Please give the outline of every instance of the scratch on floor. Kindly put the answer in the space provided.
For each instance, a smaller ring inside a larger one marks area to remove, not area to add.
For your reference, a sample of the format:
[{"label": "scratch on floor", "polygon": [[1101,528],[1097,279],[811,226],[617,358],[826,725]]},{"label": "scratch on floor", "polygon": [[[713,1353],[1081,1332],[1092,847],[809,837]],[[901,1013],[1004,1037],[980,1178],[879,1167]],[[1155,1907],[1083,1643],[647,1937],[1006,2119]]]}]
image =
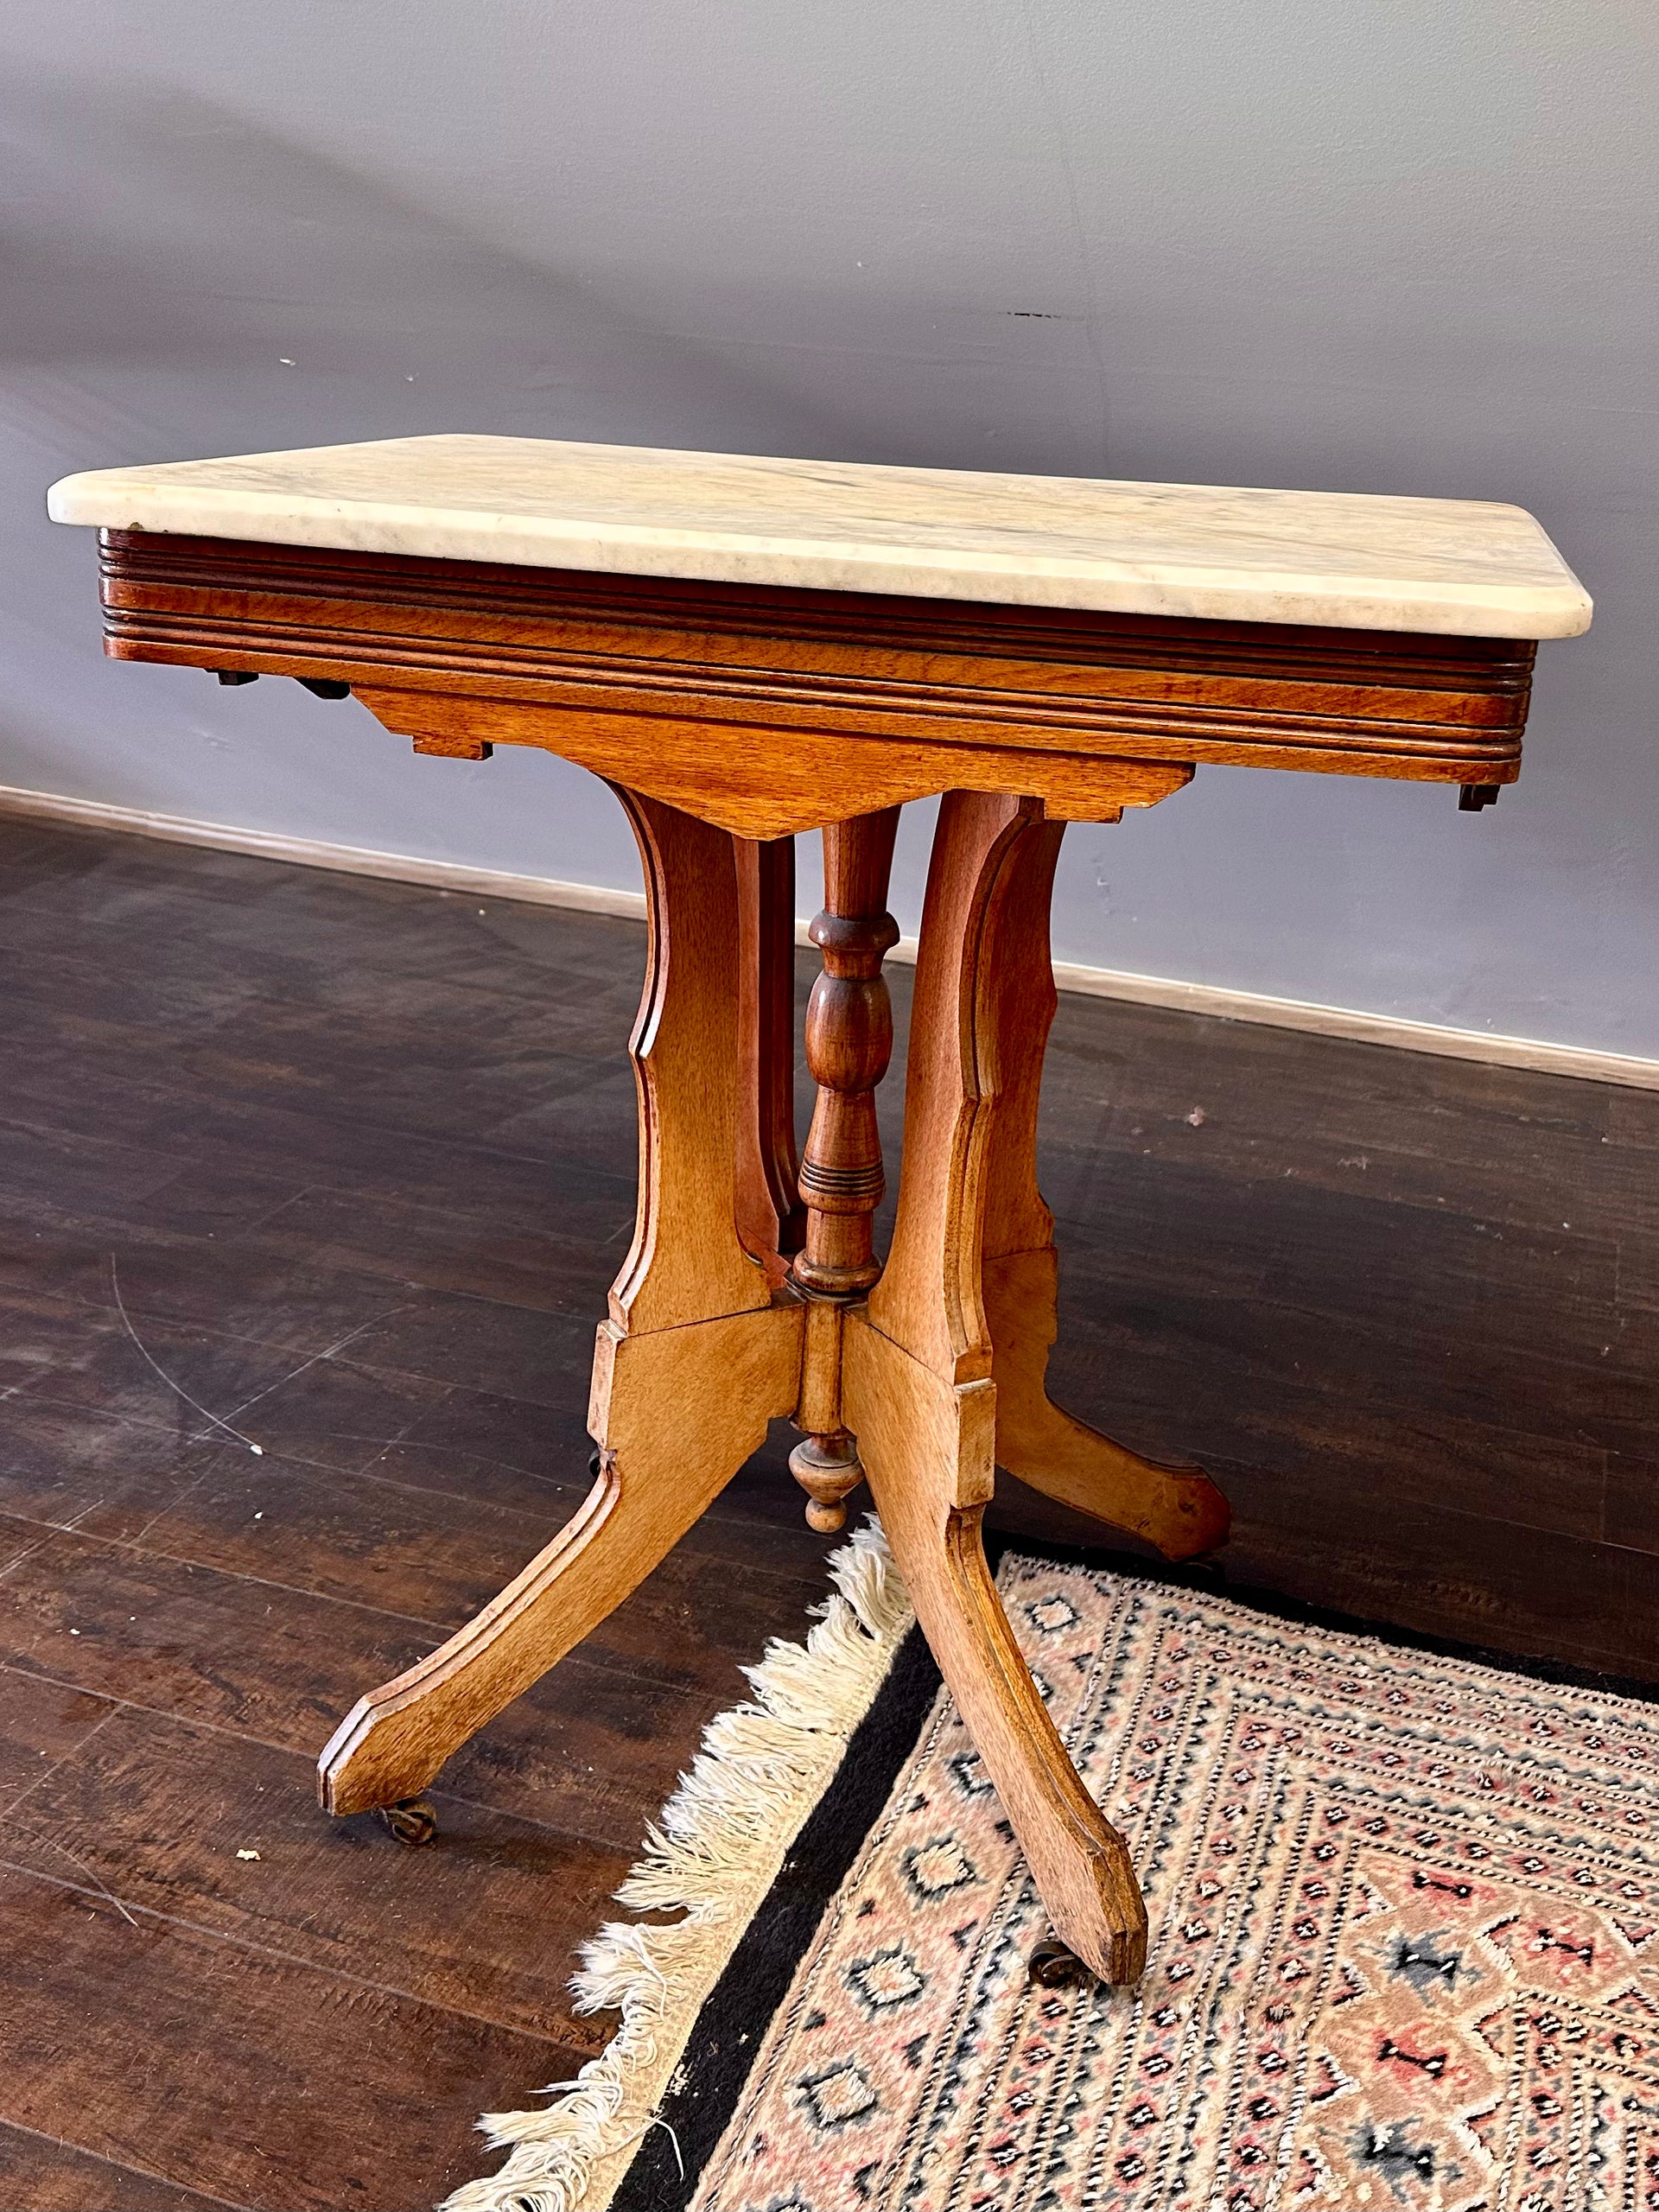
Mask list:
[{"label": "scratch on floor", "polygon": [[[247,1410],[319,1363],[334,1359],[347,1344],[410,1308],[411,1301],[405,1301],[370,1317],[339,1339],[299,1363],[296,1366],[232,1409],[233,1418],[240,1418]],[[254,1445],[255,1452],[262,1448]]]},{"label": "scratch on floor", "polygon": [[178,1396],[216,1427],[233,1437],[256,1455],[263,1456],[264,1447],[201,1405],[166,1372],[140,1339],[125,1307],[119,1287],[116,1255],[111,1252],[109,1262],[111,1286],[116,1308],[131,1343],[162,1382]]},{"label": "scratch on floor", "polygon": [[108,1901],[136,1930],[139,1923],[120,1898],[104,1883],[95,1871],[66,1846],[51,1838],[41,1835],[24,1826],[13,1822],[9,1813],[4,1824],[15,1827],[19,1835],[40,1847],[57,1852],[78,1869],[99,1894]]}]

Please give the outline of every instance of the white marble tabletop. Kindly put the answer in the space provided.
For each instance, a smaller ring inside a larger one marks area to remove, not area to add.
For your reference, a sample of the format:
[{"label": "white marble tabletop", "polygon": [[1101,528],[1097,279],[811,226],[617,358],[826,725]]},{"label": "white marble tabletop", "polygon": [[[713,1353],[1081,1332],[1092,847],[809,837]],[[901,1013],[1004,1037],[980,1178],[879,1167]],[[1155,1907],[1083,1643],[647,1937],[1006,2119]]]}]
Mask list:
[{"label": "white marble tabletop", "polygon": [[52,487],[48,512],[60,522],[291,544],[608,572],[1182,617],[1533,639],[1576,635],[1589,626],[1592,601],[1536,521],[1522,508],[1490,502],[1118,481],[817,461],[483,435],[436,435],[83,473]]}]

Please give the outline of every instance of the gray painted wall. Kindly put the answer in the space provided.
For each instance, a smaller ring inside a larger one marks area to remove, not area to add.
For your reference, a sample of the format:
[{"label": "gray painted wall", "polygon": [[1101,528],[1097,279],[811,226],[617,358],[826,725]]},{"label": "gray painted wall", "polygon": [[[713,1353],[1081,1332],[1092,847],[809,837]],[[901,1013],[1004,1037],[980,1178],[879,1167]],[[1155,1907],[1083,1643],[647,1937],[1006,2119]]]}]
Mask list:
[{"label": "gray painted wall", "polygon": [[[1655,725],[1655,10],[1639,0],[10,0],[0,25],[6,249],[1,264],[0,781],[250,826],[608,885],[636,882],[632,844],[603,789],[545,757],[503,753],[486,767],[416,760],[361,713],[272,683],[222,694],[199,673],[112,666],[98,659],[91,537],[43,522],[43,486],[68,469],[447,428],[912,462],[1510,499],[1537,512],[1599,600],[1592,635],[1544,649],[1524,780],[1492,812],[1461,817],[1446,791],[1214,768],[1153,814],[1071,836],[1057,908],[1057,950],[1075,960],[1631,1052],[1659,1055],[1659,793]],[[914,922],[923,853],[909,836],[898,906]]]}]

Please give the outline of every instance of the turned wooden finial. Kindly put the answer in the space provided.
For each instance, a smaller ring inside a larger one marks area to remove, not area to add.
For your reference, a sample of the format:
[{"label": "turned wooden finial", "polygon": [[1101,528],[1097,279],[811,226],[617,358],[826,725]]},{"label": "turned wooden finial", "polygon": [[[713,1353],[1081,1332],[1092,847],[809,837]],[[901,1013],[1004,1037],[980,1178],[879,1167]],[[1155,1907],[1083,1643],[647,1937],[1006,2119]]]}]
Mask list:
[{"label": "turned wooden finial", "polygon": [[809,1526],[819,1533],[835,1533],[845,1526],[846,1499],[864,1478],[855,1440],[843,1428],[819,1435],[809,1435],[791,1452],[789,1464],[791,1474],[809,1496],[804,1515]]},{"label": "turned wooden finial", "polygon": [[798,1179],[807,1212],[804,1248],[793,1264],[795,1281],[810,1295],[854,1298],[869,1290],[881,1273],[874,1252],[872,1217],[884,1194],[885,1183],[874,1094],[887,1069],[893,1047],[893,1012],[881,963],[900,932],[885,907],[899,809],[894,806],[824,829],[825,903],[809,931],[823,954],[823,968],[812,989],[805,1024],[806,1064],[819,1089]]},{"label": "turned wooden finial", "polygon": [[893,1021],[881,961],[899,934],[886,905],[899,812],[895,807],[852,818],[823,830],[825,904],[809,931],[824,959],[809,1003],[805,1031],[806,1063],[819,1089],[798,1179],[806,1214],[804,1246],[791,1262],[791,1276],[809,1301],[798,1426],[806,1433],[790,1457],[791,1471],[808,1494],[808,1525],[823,1533],[835,1532],[846,1522],[845,1499],[864,1478],[855,1441],[840,1421],[841,1309],[871,1289],[882,1271],[874,1249],[873,1216],[884,1194],[885,1182],[874,1095],[891,1060]]}]

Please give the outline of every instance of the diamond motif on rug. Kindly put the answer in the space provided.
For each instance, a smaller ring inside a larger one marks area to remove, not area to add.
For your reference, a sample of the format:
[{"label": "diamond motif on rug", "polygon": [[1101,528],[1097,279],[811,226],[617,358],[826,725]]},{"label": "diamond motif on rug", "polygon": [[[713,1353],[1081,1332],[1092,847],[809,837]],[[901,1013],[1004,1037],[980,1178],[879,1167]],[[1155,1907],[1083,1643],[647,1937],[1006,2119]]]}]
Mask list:
[{"label": "diamond motif on rug", "polygon": [[1051,1711],[1090,1789],[1129,1840],[1154,1927],[1148,1971],[1135,1992],[1033,1987],[1027,1965],[1047,1924],[996,1797],[948,1700],[941,1696],[800,1961],[690,2200],[697,2212],[1659,2212],[1659,1713],[1647,1705],[1278,1620],[1212,1597],[1071,1566],[1009,1558],[998,1580],[1027,1657],[1041,1665]]},{"label": "diamond motif on rug", "polygon": [[1026,1619],[1035,1630],[1044,1637],[1058,1635],[1077,1624],[1078,1618],[1076,1609],[1066,1598],[1058,1593],[1052,1593],[1038,1600],[1028,1602],[1023,1609]]},{"label": "diamond motif on rug", "polygon": [[837,2131],[865,2118],[876,2108],[879,2100],[868,2077],[854,2059],[842,2056],[815,2074],[804,2076],[796,2085],[798,2107],[807,2113],[813,2126],[821,2133]]},{"label": "diamond motif on rug", "polygon": [[904,1873],[913,1897],[924,1903],[932,1903],[974,1883],[979,1878],[976,1868],[954,1835],[931,1837],[906,1851],[902,1861]]},{"label": "diamond motif on rug", "polygon": [[847,1970],[846,1983],[872,2018],[899,2006],[913,2004],[925,1989],[926,1980],[908,1948],[895,1943],[867,1958],[857,1961]]}]

